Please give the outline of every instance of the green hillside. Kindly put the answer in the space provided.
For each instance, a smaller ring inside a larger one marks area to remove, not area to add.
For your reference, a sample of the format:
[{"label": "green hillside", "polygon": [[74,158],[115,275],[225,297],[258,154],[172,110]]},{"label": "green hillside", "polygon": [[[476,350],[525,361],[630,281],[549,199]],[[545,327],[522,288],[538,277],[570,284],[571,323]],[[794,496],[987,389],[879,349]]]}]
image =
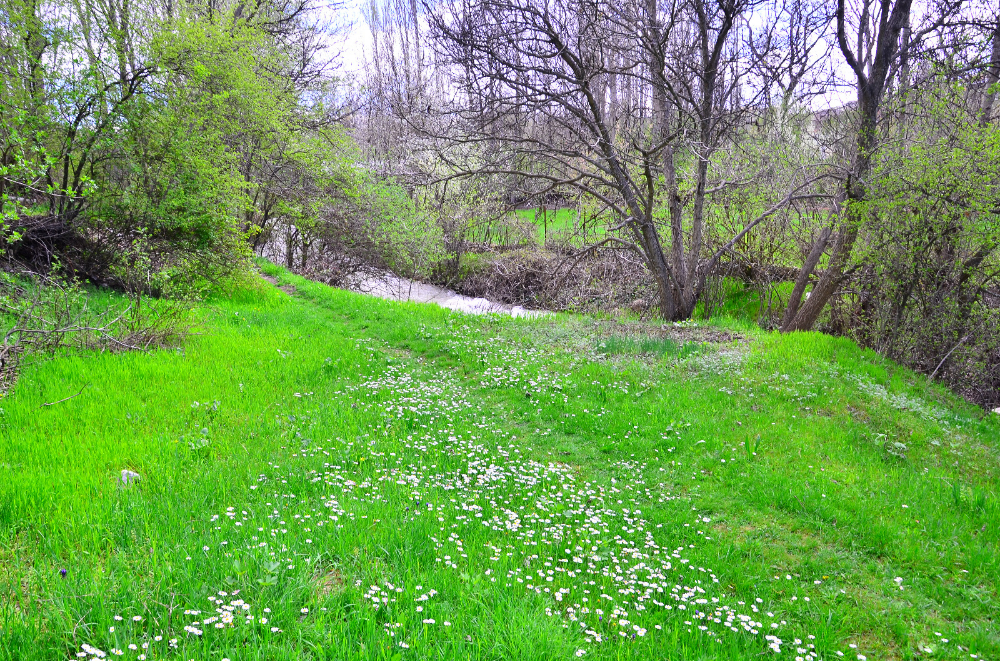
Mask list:
[{"label": "green hillside", "polygon": [[[290,294],[262,281],[203,307],[198,334],[176,351],[63,357],[29,367],[0,410],[0,659],[124,658],[129,659],[701,659],[770,657],[798,659],[1000,658],[1000,416],[987,416],[922,378],[842,339],[812,333],[770,334],[732,322],[664,327],[560,315],[532,320],[458,315],[432,306],[388,302],[328,288],[268,266]],[[142,476],[121,484],[123,469]]]}]

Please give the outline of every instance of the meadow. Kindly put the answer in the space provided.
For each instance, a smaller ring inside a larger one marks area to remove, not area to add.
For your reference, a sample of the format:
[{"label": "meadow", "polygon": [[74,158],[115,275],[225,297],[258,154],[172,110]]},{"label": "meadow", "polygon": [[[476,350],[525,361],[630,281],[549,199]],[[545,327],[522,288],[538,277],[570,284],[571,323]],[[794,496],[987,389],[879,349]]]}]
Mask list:
[{"label": "meadow", "polygon": [[0,659],[124,658],[129,659],[750,659],[1000,659],[1000,504],[1000,420],[845,339],[813,333],[771,334],[730,318],[668,326],[566,315],[527,319],[464,316],[427,305],[384,301],[326,287],[263,264],[284,290],[257,279],[197,310],[197,334],[175,349],[145,353],[71,355],[32,365],[0,406]]}]

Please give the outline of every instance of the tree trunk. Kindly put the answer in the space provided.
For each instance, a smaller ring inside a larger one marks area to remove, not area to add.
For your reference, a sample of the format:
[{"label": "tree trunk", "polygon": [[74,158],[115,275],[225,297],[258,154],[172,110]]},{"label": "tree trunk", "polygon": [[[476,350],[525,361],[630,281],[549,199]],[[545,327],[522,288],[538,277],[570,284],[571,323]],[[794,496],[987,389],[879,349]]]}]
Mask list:
[{"label": "tree trunk", "polygon": [[822,256],[828,243],[832,230],[828,227],[821,232],[820,236],[813,246],[798,276],[781,323],[781,330],[785,332],[789,331],[801,304],[801,300],[811,275]]},{"label": "tree trunk", "polygon": [[290,270],[294,268],[294,258],[295,238],[293,229],[289,227],[286,236],[286,246],[285,244],[286,252],[286,267]]},{"label": "tree trunk", "polygon": [[[892,63],[899,54],[900,35],[908,24],[911,0],[897,0],[887,19],[883,17],[875,35],[868,35],[868,5],[864,4],[856,51],[852,52],[847,40],[845,10],[845,0],[837,0],[837,36],[840,49],[857,80],[859,120],[856,139],[856,149],[844,190],[845,205],[842,211],[830,263],[804,304],[793,315],[788,308],[784,317],[792,320],[781,330],[785,332],[811,329],[843,280],[863,219],[860,204],[866,197],[865,182],[870,172],[874,153],[878,145],[877,123],[878,113],[887,84]],[[875,44],[869,60],[856,58],[855,53],[865,53],[866,44],[872,43],[872,37]],[[888,0],[884,1],[883,11],[888,11]],[[799,302],[793,298],[789,303],[789,307]]]},{"label": "tree trunk", "polygon": [[[849,258],[858,233],[857,225],[849,218],[843,222],[835,242],[829,266],[824,272],[806,300],[792,319],[781,331],[786,332],[798,330],[810,330],[817,320],[820,314],[842,281],[844,268]],[[852,215],[849,210],[847,214]]]},{"label": "tree trunk", "polygon": [[984,127],[991,121],[994,102],[997,94],[997,86],[1000,81],[1000,19],[998,19],[993,31],[992,48],[990,66],[987,73],[986,82],[987,87],[980,114],[980,123]]}]

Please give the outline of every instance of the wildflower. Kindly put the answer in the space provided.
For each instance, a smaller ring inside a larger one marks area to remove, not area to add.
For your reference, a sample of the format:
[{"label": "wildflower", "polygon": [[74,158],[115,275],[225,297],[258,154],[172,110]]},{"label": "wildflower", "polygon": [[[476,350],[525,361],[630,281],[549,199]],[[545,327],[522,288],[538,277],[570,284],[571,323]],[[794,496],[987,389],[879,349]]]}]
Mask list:
[{"label": "wildflower", "polygon": [[67,570],[64,568],[59,570],[61,571],[59,572],[62,578],[65,578],[67,575]]},{"label": "wildflower", "polygon": [[88,644],[83,644],[82,647],[83,651],[86,653],[99,658],[103,658],[107,655],[105,652],[99,649]]}]

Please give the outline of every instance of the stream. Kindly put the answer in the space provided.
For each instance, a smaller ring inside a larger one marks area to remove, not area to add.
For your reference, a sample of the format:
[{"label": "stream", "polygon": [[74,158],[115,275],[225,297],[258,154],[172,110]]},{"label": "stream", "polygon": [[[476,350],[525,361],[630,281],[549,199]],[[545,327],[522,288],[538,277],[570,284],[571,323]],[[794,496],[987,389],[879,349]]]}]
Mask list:
[{"label": "stream", "polygon": [[523,307],[494,302],[484,298],[464,296],[448,289],[429,284],[398,277],[388,272],[381,276],[368,278],[358,283],[352,290],[356,292],[396,301],[411,301],[423,303],[432,303],[448,309],[468,314],[488,314],[493,313],[508,314],[514,317],[534,317],[551,314],[549,311],[527,309]]}]

